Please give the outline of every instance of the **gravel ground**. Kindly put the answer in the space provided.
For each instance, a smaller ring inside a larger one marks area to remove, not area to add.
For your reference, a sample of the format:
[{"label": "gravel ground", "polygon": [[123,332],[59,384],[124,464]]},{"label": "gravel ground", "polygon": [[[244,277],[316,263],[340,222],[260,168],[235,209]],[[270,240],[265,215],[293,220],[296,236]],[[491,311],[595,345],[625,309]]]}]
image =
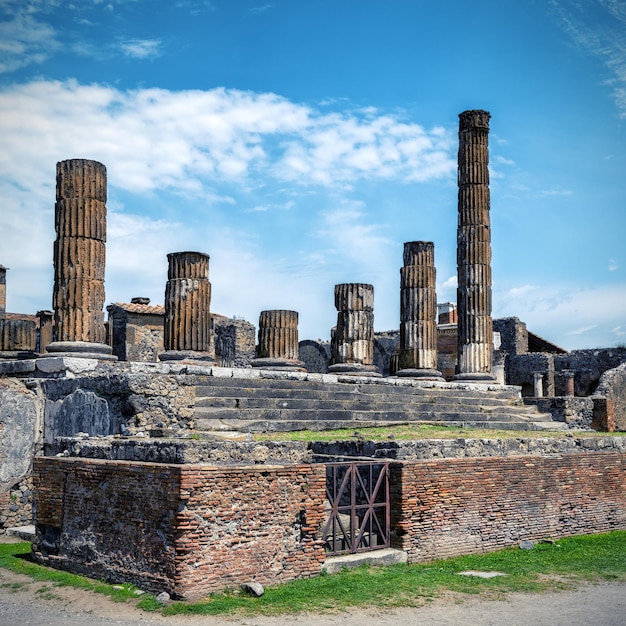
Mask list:
[{"label": "gravel ground", "polygon": [[76,589],[55,587],[0,569],[0,626],[149,626],[162,625],[185,626],[274,626],[278,624],[298,626],[323,626],[330,625],[353,626],[392,624],[396,626],[432,625],[511,626],[626,626],[626,583],[587,585],[573,591],[539,594],[511,594],[502,600],[488,600],[472,596],[452,594],[436,599],[422,607],[393,610],[356,610],[345,613],[224,619],[210,616],[198,617],[177,616],[168,618],[140,611],[130,603],[115,603],[106,596]]}]

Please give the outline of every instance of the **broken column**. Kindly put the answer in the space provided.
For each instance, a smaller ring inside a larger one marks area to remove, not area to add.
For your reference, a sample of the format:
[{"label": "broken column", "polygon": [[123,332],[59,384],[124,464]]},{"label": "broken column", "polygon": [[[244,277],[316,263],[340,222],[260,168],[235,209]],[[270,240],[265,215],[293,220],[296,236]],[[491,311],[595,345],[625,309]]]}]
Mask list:
[{"label": "broken column", "polygon": [[432,242],[417,241],[404,243],[404,266],[400,269],[401,281],[401,310],[399,368],[396,376],[443,380],[441,372],[437,370],[437,312],[436,289],[436,270],[434,264],[434,246]]},{"label": "broken column", "polygon": [[335,284],[335,306],[338,311],[337,324],[331,333],[331,348],[332,356],[329,372],[353,375],[380,376],[378,369],[373,363],[374,339],[374,289],[372,285],[360,283]]},{"label": "broken column", "polygon": [[250,363],[254,367],[282,371],[306,371],[305,363],[298,359],[298,312],[289,310],[267,310],[260,313],[258,334],[257,357]]},{"label": "broken column", "polygon": [[211,286],[209,279],[209,254],[188,251],[168,254],[168,278],[165,293],[164,343],[165,352],[158,357],[162,360],[179,360],[186,359],[206,361],[214,361],[212,348],[210,314]]},{"label": "broken column", "polygon": [[0,319],[0,358],[14,359],[25,358],[32,358],[37,355],[35,353],[36,343],[36,325],[34,321],[25,319]]},{"label": "broken column", "polygon": [[37,312],[36,315],[39,320],[39,352],[43,354],[46,350],[46,346],[52,343],[53,339],[53,327],[54,311],[43,310]]},{"label": "broken column", "polygon": [[458,361],[455,379],[462,380],[491,382],[495,380],[492,371],[493,350],[491,254],[488,135],[490,114],[482,110],[471,110],[460,113],[458,164],[458,216],[457,249],[458,285],[457,291],[458,325]]},{"label": "broken column", "polygon": [[103,359],[116,359],[111,354],[111,348],[105,344],[106,337],[103,310],[105,298],[104,282],[105,274],[106,213],[107,183],[105,165],[95,161],[82,159],[72,159],[57,163],[57,176],[55,214],[54,272],[53,306],[55,317],[55,327],[56,341],[47,346],[47,350],[53,356],[79,356]]}]

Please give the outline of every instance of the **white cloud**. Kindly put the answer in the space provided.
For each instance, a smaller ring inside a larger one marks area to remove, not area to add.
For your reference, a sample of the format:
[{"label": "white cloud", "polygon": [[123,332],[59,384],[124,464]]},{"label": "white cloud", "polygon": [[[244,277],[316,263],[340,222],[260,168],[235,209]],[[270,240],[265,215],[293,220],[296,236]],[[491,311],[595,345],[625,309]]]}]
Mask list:
[{"label": "white cloud", "polygon": [[626,40],[623,35],[626,30],[626,5],[621,0],[588,0],[581,2],[574,0],[552,0],[552,6],[562,27],[580,49],[599,58],[606,67],[610,77],[605,83],[612,86],[614,99],[621,118],[626,118]]},{"label": "white cloud", "polygon": [[619,269],[619,265],[615,259],[609,259],[608,267],[609,271],[615,271]]},{"label": "white cloud", "polygon": [[45,61],[60,45],[56,38],[56,33],[52,27],[28,15],[18,15],[9,20],[0,22],[0,73],[12,72],[32,64],[39,64]]},{"label": "white cloud", "polygon": [[135,39],[120,44],[120,48],[124,54],[126,56],[139,59],[145,59],[160,57],[162,42],[158,40],[154,39],[145,40]]},{"label": "white cloud", "polygon": [[[447,176],[454,170],[453,139],[440,129],[430,130],[375,111],[327,114],[273,94],[220,89],[173,92],[157,88],[124,92],[105,85],[82,85],[75,82],[40,81],[0,88],[0,192],[3,198],[3,220],[0,224],[3,266],[24,269],[11,272],[14,310],[25,312],[50,306],[55,162],[69,158],[93,158],[107,165],[110,213],[107,252],[107,303],[142,295],[161,302],[168,252],[189,248],[209,252],[220,270],[215,276],[216,311],[258,317],[257,306],[300,309],[304,333],[319,334],[312,329],[323,320],[329,329],[333,322],[332,285],[339,282],[377,282],[377,299],[383,303],[378,321],[386,326],[397,326],[397,280],[397,253],[378,218],[373,223],[361,203],[345,199],[359,181],[383,180],[401,183]],[[310,224],[306,233],[297,234],[287,261],[275,250],[260,251],[264,243],[254,228],[232,214],[259,215],[266,213],[306,211]],[[317,238],[316,254],[310,253],[303,238]],[[239,232],[227,230],[234,223]]]},{"label": "white cloud", "polygon": [[0,135],[4,148],[0,163],[5,169],[2,175],[22,185],[44,184],[54,161],[81,156],[102,161],[108,166],[110,183],[127,190],[142,192],[176,187],[189,193],[204,193],[214,181],[242,180],[257,174],[304,184],[337,185],[367,177],[401,181],[426,180],[449,175],[454,169],[451,138],[437,130],[427,131],[417,124],[406,124],[389,115],[365,119],[352,114],[324,114],[275,95],[221,89],[174,92],[161,89],[149,89],[125,92],[104,85],[81,85],[74,81],[41,82],[3,88],[0,92]]},{"label": "white cloud", "polygon": [[503,290],[494,285],[493,299],[494,303],[494,317],[516,316],[526,323],[529,330],[567,349],[602,347],[608,347],[606,337],[613,336],[616,344],[620,336],[616,330],[626,317],[626,285],[607,285],[588,288],[577,285],[536,284]]}]

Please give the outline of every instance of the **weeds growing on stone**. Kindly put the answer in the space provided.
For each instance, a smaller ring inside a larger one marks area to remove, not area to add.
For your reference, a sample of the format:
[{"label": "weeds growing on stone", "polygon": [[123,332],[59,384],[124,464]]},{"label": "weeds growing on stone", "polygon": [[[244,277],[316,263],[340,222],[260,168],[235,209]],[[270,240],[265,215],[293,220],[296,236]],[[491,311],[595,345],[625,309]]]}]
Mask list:
[{"label": "weeds growing on stone", "polygon": [[[496,430],[422,424],[407,424],[401,425],[376,427],[353,429],[341,429],[322,431],[303,430],[299,431],[255,434],[252,438],[258,441],[320,441],[353,440],[357,437],[372,441],[435,439],[478,438],[496,438],[500,439],[548,437],[555,438],[572,437],[585,437],[610,434],[593,431],[534,431]],[[610,436],[626,436],[626,432],[614,432]]]}]

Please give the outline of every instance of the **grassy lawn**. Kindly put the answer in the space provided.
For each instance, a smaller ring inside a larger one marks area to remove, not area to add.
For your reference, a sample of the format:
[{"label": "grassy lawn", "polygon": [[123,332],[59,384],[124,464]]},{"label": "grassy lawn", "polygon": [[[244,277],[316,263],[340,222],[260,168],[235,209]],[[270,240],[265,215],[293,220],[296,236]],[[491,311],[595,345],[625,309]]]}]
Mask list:
[{"label": "grassy lawn", "polygon": [[[213,595],[200,602],[174,602],[163,609],[149,593],[137,601],[137,605],[145,610],[158,610],[166,615],[183,614],[275,614],[345,610],[354,607],[385,607],[418,606],[443,593],[480,594],[496,598],[510,592],[521,591],[539,592],[571,588],[582,582],[626,581],[626,531],[616,531],[610,533],[561,539],[552,543],[538,543],[532,551],[513,548],[493,553],[455,558],[419,565],[400,565],[376,568],[364,567],[267,588],[261,598],[252,597],[235,590]],[[29,553],[29,543],[0,545],[0,566],[55,585],[72,585],[93,591],[111,595],[114,599],[124,601],[136,597],[132,585],[124,585],[122,589],[34,564],[23,556]],[[497,571],[507,575],[487,579],[458,575],[464,570]]]},{"label": "grassy lawn", "polygon": [[[496,430],[473,428],[465,428],[454,426],[442,426],[422,424],[362,428],[358,428],[359,435],[370,441],[386,441],[390,439],[401,440],[440,439],[473,438],[471,439],[490,438],[508,439],[513,438],[531,438],[548,437],[553,438],[607,436],[626,436],[626,432],[605,433],[592,431],[534,431]],[[304,430],[300,431],[253,434],[253,439],[259,441],[322,441],[355,440],[355,429],[335,429],[337,430],[317,431]]]}]

